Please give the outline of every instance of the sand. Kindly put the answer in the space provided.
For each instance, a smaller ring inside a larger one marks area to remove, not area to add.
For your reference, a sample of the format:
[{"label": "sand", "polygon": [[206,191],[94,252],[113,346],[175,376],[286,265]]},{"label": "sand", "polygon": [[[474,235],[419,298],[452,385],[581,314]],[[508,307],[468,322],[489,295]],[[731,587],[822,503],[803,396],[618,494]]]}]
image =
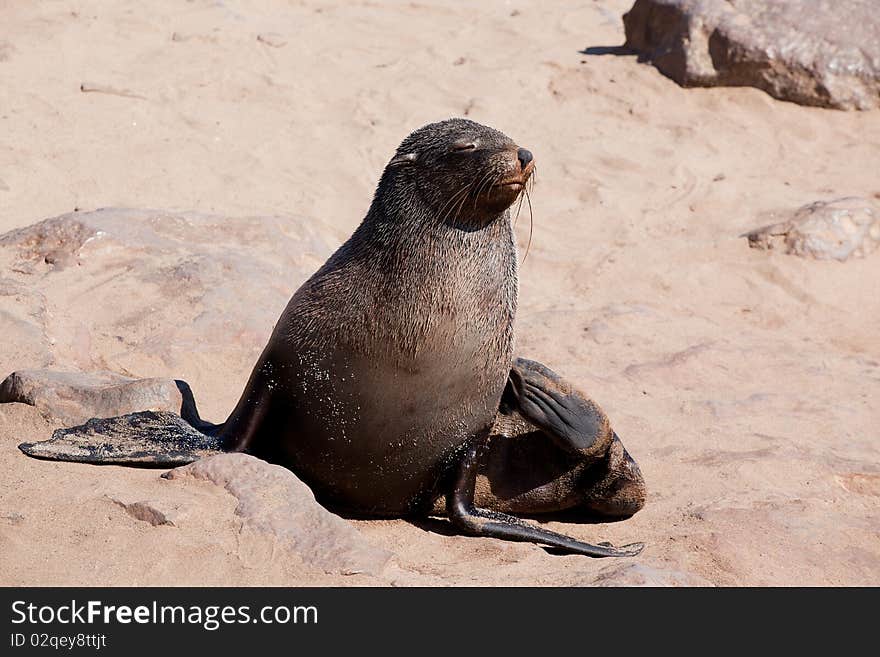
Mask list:
[{"label": "sand", "polygon": [[[28,406],[0,405],[0,583],[108,585],[385,584],[569,585],[616,583],[751,585],[879,585],[880,571],[880,254],[838,264],[749,249],[740,234],[806,203],[851,195],[880,199],[880,114],[808,108],[774,100],[757,89],[683,89],[632,56],[582,54],[585,48],[620,45],[627,2],[265,2],[139,2],[100,0],[88,3],[4,3],[0,9],[0,232],[66,212],[116,206],[195,211],[232,217],[289,214],[313,219],[333,245],[341,242],[363,217],[382,168],[403,136],[426,122],[461,115],[500,128],[536,155],[531,247],[522,268],[517,350],[580,383],[606,411],[646,477],[651,497],[644,511],[621,523],[547,525],[588,541],[646,542],[642,555],[627,561],[552,555],[538,547],[451,535],[442,522],[354,521],[364,537],[398,556],[381,577],[316,573],[260,536],[242,539],[231,496],[205,483],[174,488],[155,471],[31,461],[18,452],[16,443],[49,435],[53,425]],[[146,360],[123,373],[144,376],[187,376],[205,416],[222,420],[235,403],[262,343],[257,335],[249,347],[207,367],[185,353],[164,364]],[[171,526],[140,521],[112,499],[138,495],[208,509]],[[103,342],[54,353],[53,367],[80,370],[114,361]],[[72,334],[126,310],[126,298],[65,321],[65,305],[53,308]],[[24,346],[6,340],[1,357],[8,370],[34,367]],[[522,246],[529,240],[529,217],[523,213],[516,227]],[[290,294],[303,281],[283,281]]]}]

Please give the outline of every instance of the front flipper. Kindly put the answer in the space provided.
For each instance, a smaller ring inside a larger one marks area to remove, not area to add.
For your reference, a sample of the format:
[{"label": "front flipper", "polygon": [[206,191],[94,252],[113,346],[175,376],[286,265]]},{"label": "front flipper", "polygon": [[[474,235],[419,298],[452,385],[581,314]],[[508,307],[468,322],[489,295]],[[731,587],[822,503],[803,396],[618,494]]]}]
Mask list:
[{"label": "front flipper", "polygon": [[567,536],[538,527],[513,516],[480,508],[474,506],[475,485],[479,467],[479,448],[485,443],[482,439],[469,446],[462,459],[452,491],[447,495],[447,512],[452,523],[458,528],[471,534],[514,541],[538,543],[562,549],[568,552],[594,557],[627,556],[634,556],[640,553],[645,544],[635,543],[618,548],[608,545],[594,545],[582,542]]},{"label": "front flipper", "polygon": [[206,435],[198,431],[176,414],[165,411],[144,411],[105,419],[91,419],[83,425],[55,430],[51,439],[40,442],[19,444],[21,451],[30,456],[43,459],[101,464],[136,465],[162,467],[186,464],[221,451],[219,438]]},{"label": "front flipper", "polygon": [[598,405],[544,365],[534,361],[518,358],[511,369],[504,402],[516,408],[525,419],[542,429],[564,449],[577,456],[597,459],[606,453],[614,438],[608,418]]}]

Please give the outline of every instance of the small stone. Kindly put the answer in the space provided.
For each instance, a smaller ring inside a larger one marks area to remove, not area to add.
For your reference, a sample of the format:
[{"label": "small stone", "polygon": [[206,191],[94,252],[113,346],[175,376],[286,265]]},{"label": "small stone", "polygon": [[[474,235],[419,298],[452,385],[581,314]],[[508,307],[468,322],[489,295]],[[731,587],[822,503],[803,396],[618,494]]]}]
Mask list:
[{"label": "small stone", "polygon": [[871,200],[857,197],[849,197],[826,202],[817,202],[803,206],[794,212],[789,220],[760,228],[744,234],[751,248],[766,249],[782,249],[785,253],[815,259],[844,261],[851,257],[863,257],[880,247],[880,209]]},{"label": "small stone", "polygon": [[175,521],[177,514],[175,509],[163,509],[161,502],[149,500],[127,501],[114,497],[109,497],[111,501],[125,510],[129,515],[138,520],[149,523],[150,525],[157,526],[164,525],[175,526]]},{"label": "small stone", "polygon": [[0,516],[0,518],[6,521],[12,525],[19,525],[23,523],[25,518],[23,515],[17,512],[11,512]]}]

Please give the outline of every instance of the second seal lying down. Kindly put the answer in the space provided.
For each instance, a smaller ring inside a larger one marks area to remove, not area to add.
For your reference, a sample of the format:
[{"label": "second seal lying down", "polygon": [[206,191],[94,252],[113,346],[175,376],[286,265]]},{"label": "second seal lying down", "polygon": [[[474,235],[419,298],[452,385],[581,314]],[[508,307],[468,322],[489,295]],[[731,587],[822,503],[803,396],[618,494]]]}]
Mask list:
[{"label": "second seal lying down", "polygon": [[184,464],[214,450],[243,451],[289,468],[311,487],[319,501],[334,508],[375,516],[407,516],[445,511],[456,528],[471,534],[538,543],[589,556],[637,555],[642,546],[591,545],[526,522],[511,514],[534,514],[579,509],[611,517],[630,516],[645,504],[643,477],[597,405],[542,364],[514,357],[514,321],[517,299],[517,254],[509,208],[520,197],[534,168],[533,156],[499,131],[467,120],[454,119],[424,126],[405,139],[385,169],[365,219],[345,244],[295,293],[276,326],[234,411],[223,425],[205,424],[194,412],[184,417],[142,412],[57,431],[51,441],[20,445],[24,452],[38,457],[99,463]]}]

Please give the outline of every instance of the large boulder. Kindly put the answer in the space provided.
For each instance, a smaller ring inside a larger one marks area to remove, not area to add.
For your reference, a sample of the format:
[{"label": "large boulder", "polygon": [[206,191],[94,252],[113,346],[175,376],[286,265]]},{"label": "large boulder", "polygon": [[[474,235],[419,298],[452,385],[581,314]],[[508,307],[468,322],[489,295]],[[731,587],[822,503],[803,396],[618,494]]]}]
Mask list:
[{"label": "large boulder", "polygon": [[15,350],[0,351],[0,376],[25,368],[111,372],[136,377],[185,378],[200,392],[209,384],[223,386],[227,396],[212,413],[226,412],[270,335],[273,326],[294,290],[324,262],[339,242],[334,230],[314,219],[292,216],[221,217],[197,213],[142,209],[107,208],[91,212],[72,212],[0,235],[0,303],[0,330]]},{"label": "large boulder", "polygon": [[815,0],[637,0],[630,11],[623,16],[627,48],[637,51],[666,75],[684,86],[751,86],[760,88],[776,98],[806,105],[845,109],[869,109],[880,106],[880,7],[875,0],[839,0],[835,2],[819,2]]}]

